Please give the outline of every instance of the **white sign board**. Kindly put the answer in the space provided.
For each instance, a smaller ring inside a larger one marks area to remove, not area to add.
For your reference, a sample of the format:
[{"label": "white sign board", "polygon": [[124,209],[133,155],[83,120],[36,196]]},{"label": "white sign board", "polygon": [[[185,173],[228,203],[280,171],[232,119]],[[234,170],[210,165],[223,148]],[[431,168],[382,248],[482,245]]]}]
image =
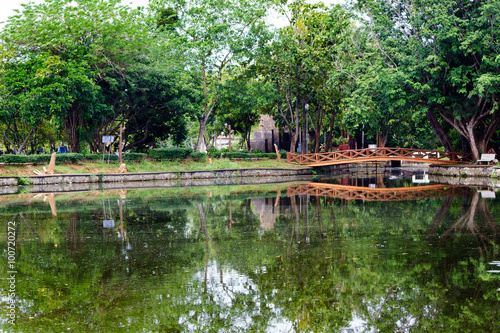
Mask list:
[{"label": "white sign board", "polygon": [[114,220],[103,220],[103,228],[114,228],[115,226]]},{"label": "white sign board", "polygon": [[477,191],[481,193],[481,197],[484,199],[490,199],[488,198],[494,199],[495,197],[495,193],[494,191],[480,190],[481,191]]},{"label": "white sign board", "polygon": [[103,136],[102,139],[102,143],[112,143],[114,140],[114,136]]}]

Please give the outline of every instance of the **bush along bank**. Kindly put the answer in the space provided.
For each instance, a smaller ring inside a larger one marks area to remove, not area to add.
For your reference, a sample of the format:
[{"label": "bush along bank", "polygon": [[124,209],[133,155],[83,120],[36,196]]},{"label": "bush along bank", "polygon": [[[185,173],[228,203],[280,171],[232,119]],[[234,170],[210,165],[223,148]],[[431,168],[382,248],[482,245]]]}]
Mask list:
[{"label": "bush along bank", "polygon": [[[158,148],[152,149],[147,154],[141,153],[123,153],[122,156],[124,163],[133,162],[139,162],[147,158],[159,161],[164,160],[179,160],[190,159],[195,161],[206,162],[208,157],[213,158],[244,159],[277,159],[276,153],[264,153],[260,151],[248,152],[250,151],[232,151],[231,153],[226,149],[217,150],[212,148],[208,153],[203,153],[197,152],[190,148]],[[119,158],[117,154],[91,154],[69,153],[59,153],[56,158],[57,164],[76,164],[86,162],[98,162],[104,160],[118,164]],[[29,164],[38,165],[49,164],[52,154],[24,155],[5,154],[0,156],[0,163],[9,164]],[[280,151],[281,158],[286,159],[286,151]]]},{"label": "bush along bank", "polygon": [[[118,162],[119,158],[117,154],[105,154],[104,156],[101,154],[91,154],[69,153],[61,153],[56,155],[56,160],[58,164],[76,164],[84,162],[89,162],[105,160],[112,162]],[[0,163],[11,164],[35,164],[33,165],[49,164],[51,158],[51,154],[23,155],[18,155],[6,154],[4,155],[0,155]],[[122,155],[123,161],[140,161],[146,158],[147,154],[135,153],[125,153]]]},{"label": "bush along bank", "polygon": [[[196,152],[189,148],[159,148],[150,150],[149,155],[152,159],[159,160],[171,160],[192,158],[193,160],[200,161],[206,161],[208,157],[213,158],[245,159],[276,159],[277,157],[276,153],[264,153],[260,151],[255,151],[251,152],[242,150],[243,151],[233,151],[230,153],[228,149],[221,149],[219,150],[212,148],[206,153]],[[286,151],[280,151],[280,156],[286,160]]]}]

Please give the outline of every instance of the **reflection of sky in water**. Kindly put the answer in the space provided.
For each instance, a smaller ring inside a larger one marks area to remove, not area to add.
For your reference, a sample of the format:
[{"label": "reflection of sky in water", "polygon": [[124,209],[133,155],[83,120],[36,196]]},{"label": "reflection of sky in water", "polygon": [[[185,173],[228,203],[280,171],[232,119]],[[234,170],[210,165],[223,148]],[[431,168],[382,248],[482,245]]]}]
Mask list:
[{"label": "reflection of sky in water", "polygon": [[[9,292],[9,288],[1,290],[2,295],[0,297],[0,306],[2,310],[0,317],[0,325],[7,325],[9,320],[13,320],[8,316],[9,310],[8,306],[12,305],[11,300],[8,296]],[[32,300],[19,299],[17,296],[14,297],[15,301],[15,311],[16,315],[30,313],[31,309],[34,305],[34,301]],[[3,332],[0,328],[0,333]],[[15,291],[14,294],[18,294]],[[37,314],[31,314],[34,316]]]},{"label": "reflection of sky in water", "polygon": [[[258,290],[258,286],[247,276],[242,274],[231,268],[220,268],[215,261],[209,263],[206,271],[201,271],[195,274],[194,279],[200,286],[204,286],[205,276],[206,273],[206,283],[207,293],[211,301],[220,309],[218,315],[220,318],[229,319],[232,327],[237,328],[245,328],[251,325],[254,317],[260,315],[261,302],[264,301],[266,306],[273,316],[267,324],[266,332],[293,332],[292,324],[288,319],[281,317],[281,310],[274,305],[269,299],[263,299]],[[179,319],[179,323],[188,327],[190,331],[198,331],[204,327],[204,325],[210,321],[210,314],[206,313],[196,315],[196,311],[190,311],[189,315],[183,316]],[[234,306],[235,301],[238,296],[242,296],[247,300],[241,311],[231,311],[230,307]],[[203,304],[200,293],[192,293],[194,294],[183,301],[194,304]],[[246,303],[254,304],[250,306]]]},{"label": "reflection of sky in water", "polygon": [[[244,329],[252,324],[252,317],[259,315],[262,298],[258,291],[258,286],[247,276],[231,268],[220,268],[215,261],[209,263],[206,272],[206,279],[207,293],[211,299],[220,309],[218,314],[220,318],[229,319],[232,327]],[[266,306],[274,316],[267,324],[266,332],[288,332],[296,332],[291,321],[281,315],[282,310],[278,308],[268,299],[264,299]],[[188,315],[179,318],[179,324],[187,326],[190,331],[199,331],[212,320],[209,313],[198,314],[194,311],[190,311]],[[370,328],[369,321],[364,319],[361,314],[353,313],[352,318],[347,326],[339,331],[344,333],[377,332],[376,328]],[[397,321],[396,326],[400,332],[409,332],[412,326],[416,323],[416,319],[407,311],[400,309],[404,316]],[[234,305],[235,297],[239,295],[249,296],[254,306],[246,308],[242,311],[236,312],[229,309]],[[368,308],[373,318],[384,309],[385,300],[381,299],[377,304],[368,304]],[[184,301],[193,304],[201,305],[204,301],[199,293],[194,293]],[[200,286],[204,286],[205,276],[205,270],[195,273],[194,279]],[[279,291],[274,290],[273,295]],[[429,315],[431,311],[426,311]]]}]

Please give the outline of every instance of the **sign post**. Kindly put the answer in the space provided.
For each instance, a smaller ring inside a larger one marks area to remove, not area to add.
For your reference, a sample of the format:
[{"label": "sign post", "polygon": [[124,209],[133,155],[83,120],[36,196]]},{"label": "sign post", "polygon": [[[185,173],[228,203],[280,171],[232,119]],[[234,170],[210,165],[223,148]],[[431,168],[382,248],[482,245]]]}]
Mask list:
[{"label": "sign post", "polygon": [[114,136],[103,136],[102,139],[102,143],[104,144],[103,155],[103,163],[104,161],[104,157],[106,144],[108,143],[110,146],[108,156],[108,164],[109,162],[109,158],[111,150],[111,144],[114,140]]},{"label": "sign post", "polygon": [[126,129],[122,126],[124,125],[120,125],[119,136],[119,163],[121,164],[123,163],[122,156],[122,137],[123,131]]}]

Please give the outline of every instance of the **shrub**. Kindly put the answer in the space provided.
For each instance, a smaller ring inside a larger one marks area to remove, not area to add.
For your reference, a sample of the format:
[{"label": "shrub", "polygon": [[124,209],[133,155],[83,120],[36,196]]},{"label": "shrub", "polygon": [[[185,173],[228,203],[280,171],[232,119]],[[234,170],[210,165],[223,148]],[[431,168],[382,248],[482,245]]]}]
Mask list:
[{"label": "shrub", "polygon": [[247,152],[230,152],[232,153],[228,153],[224,155],[228,157],[229,158],[239,158],[243,159],[247,158],[251,158],[256,157],[252,154]]},{"label": "shrub", "polygon": [[0,157],[0,161],[6,163],[18,164],[23,163],[28,163],[29,161],[29,157],[26,155],[19,155],[8,154],[4,155],[1,155]]},{"label": "shrub", "polygon": [[79,153],[64,153],[60,154],[57,154],[56,159],[56,164],[59,163],[65,164],[68,163],[76,163],[80,162],[84,159],[84,155]]},{"label": "shrub", "polygon": [[[84,157],[85,160],[95,162],[101,162],[103,159],[103,155],[102,153],[98,153],[96,154],[85,154]],[[108,157],[110,162],[118,162],[119,158],[118,155],[114,154],[104,154],[104,161],[106,162],[108,161]]]},{"label": "shrub", "polygon": [[102,154],[93,154],[89,153],[84,155],[85,160],[90,161],[96,161],[104,159]]},{"label": "shrub", "polygon": [[[50,164],[51,154],[40,154],[38,155],[29,155],[29,161],[33,163],[34,164]],[[57,161],[57,156],[56,159]]]},{"label": "shrub", "polygon": [[31,178],[27,177],[18,177],[18,185],[30,185],[32,182]]},{"label": "shrub", "polygon": [[206,153],[198,152],[193,152],[191,155],[194,161],[199,161],[203,162],[207,160],[207,155]]},{"label": "shrub", "polygon": [[147,154],[139,153],[123,153],[122,156],[123,161],[140,161],[145,159],[146,155]]},{"label": "shrub", "polygon": [[276,159],[277,157],[276,153],[265,153],[264,156],[265,157],[272,159]]},{"label": "shrub", "polygon": [[[104,154],[104,162],[111,161],[109,162],[114,162],[118,163],[119,161],[119,156],[115,154]],[[102,160],[103,156],[101,155],[100,154],[100,159],[98,161]]]},{"label": "shrub", "polygon": [[211,147],[208,152],[208,155],[212,157],[215,157],[220,158],[222,154],[222,152],[221,151],[216,149],[215,147]]},{"label": "shrub", "polygon": [[154,159],[161,160],[168,159],[166,160],[180,159],[184,159],[191,155],[191,153],[194,151],[190,148],[156,148],[158,149],[153,149],[149,151],[149,155]]},{"label": "shrub", "polygon": [[[0,155],[0,161],[9,164],[34,163],[32,164],[50,164],[51,154],[25,155],[17,155],[8,154],[4,155]],[[83,160],[83,155],[76,153],[66,153],[62,154],[56,154],[56,163],[62,164],[77,163]]]}]

